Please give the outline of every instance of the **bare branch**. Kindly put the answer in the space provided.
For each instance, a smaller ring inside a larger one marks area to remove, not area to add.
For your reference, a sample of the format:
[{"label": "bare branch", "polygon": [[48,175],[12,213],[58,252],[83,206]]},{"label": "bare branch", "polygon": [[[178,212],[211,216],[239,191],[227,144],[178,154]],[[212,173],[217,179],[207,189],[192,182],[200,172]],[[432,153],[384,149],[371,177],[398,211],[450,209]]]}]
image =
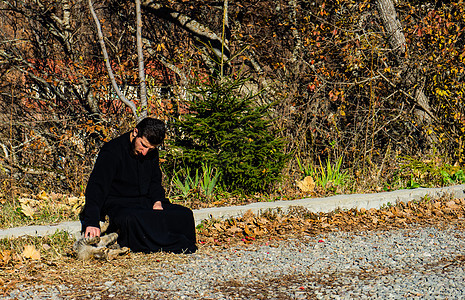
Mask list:
[{"label": "bare branch", "polygon": [[[224,61],[228,61],[230,53],[227,39],[223,45],[221,38],[210,29],[197,21],[170,8],[164,7],[163,5],[152,0],[142,0],[142,7],[155,14],[159,17],[179,25],[180,26],[195,36],[201,42],[209,46],[217,58],[220,63],[223,55]],[[224,53],[222,53],[222,47],[224,46]]]},{"label": "bare branch", "polygon": [[122,93],[117,84],[110,63],[109,57],[107,52],[101,27],[99,20],[96,14],[92,4],[92,0],[88,0],[89,10],[90,8],[91,13],[96,25],[99,40],[104,58],[105,65],[110,78],[111,83],[120,100],[130,108],[136,120],[138,119],[137,109],[134,103],[126,98]]}]

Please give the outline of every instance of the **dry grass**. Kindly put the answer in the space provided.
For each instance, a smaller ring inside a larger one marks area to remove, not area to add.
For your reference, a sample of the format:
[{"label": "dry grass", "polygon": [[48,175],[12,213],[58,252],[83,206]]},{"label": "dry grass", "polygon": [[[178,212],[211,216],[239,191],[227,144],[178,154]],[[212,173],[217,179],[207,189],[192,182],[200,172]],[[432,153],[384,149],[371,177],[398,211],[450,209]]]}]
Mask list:
[{"label": "dry grass", "polygon": [[84,197],[76,197],[71,195],[52,193],[47,194],[43,191],[38,194],[23,194],[14,200],[7,201],[3,199],[2,204],[2,209],[0,213],[0,228],[7,228],[32,225],[41,225],[54,223],[73,220],[77,220],[80,211],[84,204]]}]

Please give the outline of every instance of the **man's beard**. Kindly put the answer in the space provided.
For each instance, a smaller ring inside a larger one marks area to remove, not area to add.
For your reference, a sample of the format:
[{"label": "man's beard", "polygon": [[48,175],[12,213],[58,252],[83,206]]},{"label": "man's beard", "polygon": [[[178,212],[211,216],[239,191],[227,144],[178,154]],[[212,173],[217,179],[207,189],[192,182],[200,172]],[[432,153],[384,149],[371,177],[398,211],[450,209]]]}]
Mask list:
[{"label": "man's beard", "polygon": [[135,145],[136,138],[133,138],[132,142],[131,140],[130,153],[131,157],[138,159],[142,159],[145,157],[142,154],[138,153],[137,152],[136,154]]}]

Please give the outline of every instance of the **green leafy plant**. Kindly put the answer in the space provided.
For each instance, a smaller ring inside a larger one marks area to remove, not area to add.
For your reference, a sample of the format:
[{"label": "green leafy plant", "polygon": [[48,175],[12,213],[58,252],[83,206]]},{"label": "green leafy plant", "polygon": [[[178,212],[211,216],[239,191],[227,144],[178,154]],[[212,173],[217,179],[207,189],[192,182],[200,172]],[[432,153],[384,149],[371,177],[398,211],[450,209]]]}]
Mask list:
[{"label": "green leafy plant", "polygon": [[300,172],[302,173],[304,177],[309,176],[311,176],[313,173],[313,169],[311,165],[305,165],[301,162],[299,157],[297,155],[296,160],[297,161],[299,168]]},{"label": "green leafy plant", "polygon": [[465,182],[465,175],[463,171],[461,169],[456,172],[451,174],[444,170],[441,170],[440,172],[443,177],[443,182],[446,184],[450,184],[461,183]]},{"label": "green leafy plant", "polygon": [[193,176],[192,177],[190,169],[191,168],[187,167],[186,168],[180,171],[175,173],[173,179],[175,186],[182,194],[184,198],[188,197],[192,190],[198,187],[200,179],[198,172],[198,170],[195,171],[195,175]]},{"label": "green leafy plant", "polygon": [[342,161],[342,157],[338,159],[334,165],[327,159],[325,168],[320,159],[320,167],[311,169],[312,176],[314,179],[317,185],[326,188],[341,186],[345,184],[348,178],[347,172],[342,172],[341,169]]},{"label": "green leafy plant", "polygon": [[407,189],[413,189],[421,187],[421,185],[417,182],[415,180],[412,175],[410,179],[407,183]]},{"label": "green leafy plant", "polygon": [[328,189],[332,189],[339,186],[342,186],[347,183],[348,177],[347,172],[343,172],[341,169],[342,161],[342,157],[336,160],[335,164],[330,163],[332,162],[328,158],[324,167],[320,159],[319,163],[320,163],[319,167],[315,167],[311,165],[305,166],[297,156],[297,161],[300,170],[304,176],[311,176],[314,180],[317,186]]},{"label": "green leafy plant", "polygon": [[202,163],[201,168],[201,175],[198,168],[194,172],[188,167],[174,174],[173,181],[176,189],[181,192],[181,196],[185,198],[189,197],[195,191],[200,192],[200,196],[205,196],[208,198],[212,197],[215,188],[219,177],[221,173],[207,164]]},{"label": "green leafy plant", "polygon": [[200,182],[201,192],[202,190],[206,197],[211,197],[213,193],[213,191],[218,181],[219,175],[220,177],[221,172],[218,172],[213,168],[206,164],[202,164],[202,179]]},{"label": "green leafy plant", "polygon": [[406,188],[417,188],[421,186],[434,186],[438,185],[462,183],[465,182],[465,175],[463,171],[460,167],[451,165],[444,162],[441,158],[437,157],[427,158],[422,160],[410,157],[403,157],[403,162],[399,170],[397,177],[399,182],[403,182],[403,186]]}]

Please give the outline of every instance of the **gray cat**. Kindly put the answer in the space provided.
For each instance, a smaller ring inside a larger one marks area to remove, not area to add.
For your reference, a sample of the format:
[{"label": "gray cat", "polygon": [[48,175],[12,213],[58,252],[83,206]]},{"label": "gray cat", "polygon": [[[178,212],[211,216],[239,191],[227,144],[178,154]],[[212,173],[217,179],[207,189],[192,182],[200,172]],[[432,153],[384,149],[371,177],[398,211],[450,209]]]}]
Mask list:
[{"label": "gray cat", "polygon": [[[116,242],[118,235],[117,233],[111,233],[98,237],[83,237],[77,240],[73,245],[73,249],[75,252],[78,259],[83,260],[89,260],[93,258],[98,259],[112,260],[119,255],[122,255],[128,253],[130,249],[126,247],[121,248]],[[109,219],[107,215],[105,221],[106,222],[101,222],[100,226],[102,235],[107,230],[109,223]]]}]

